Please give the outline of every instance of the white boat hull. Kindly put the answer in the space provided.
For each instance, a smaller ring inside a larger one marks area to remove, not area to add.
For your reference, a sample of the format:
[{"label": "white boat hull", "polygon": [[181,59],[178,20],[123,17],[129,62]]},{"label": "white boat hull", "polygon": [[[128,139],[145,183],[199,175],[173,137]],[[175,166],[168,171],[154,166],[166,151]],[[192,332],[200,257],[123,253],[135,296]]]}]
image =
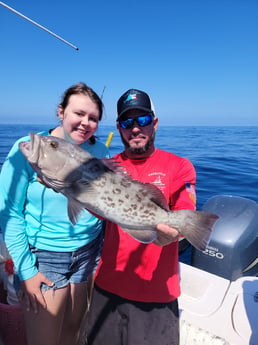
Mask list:
[{"label": "white boat hull", "polygon": [[179,299],[180,317],[180,345],[258,345],[258,277],[242,277],[232,282],[226,279],[194,267],[181,263],[180,264],[181,294]]}]

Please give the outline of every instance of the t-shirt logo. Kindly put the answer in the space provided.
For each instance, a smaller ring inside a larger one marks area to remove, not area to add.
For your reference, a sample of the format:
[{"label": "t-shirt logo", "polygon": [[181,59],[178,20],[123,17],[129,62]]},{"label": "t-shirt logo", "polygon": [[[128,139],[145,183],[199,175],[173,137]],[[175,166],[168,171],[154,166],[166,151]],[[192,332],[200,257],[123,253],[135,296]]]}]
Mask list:
[{"label": "t-shirt logo", "polygon": [[152,173],[148,175],[150,176],[154,176],[155,178],[153,182],[150,183],[154,184],[157,187],[162,191],[164,191],[165,187],[165,184],[163,180],[164,179],[166,175],[164,173],[160,172],[161,173],[157,172],[156,173]]}]

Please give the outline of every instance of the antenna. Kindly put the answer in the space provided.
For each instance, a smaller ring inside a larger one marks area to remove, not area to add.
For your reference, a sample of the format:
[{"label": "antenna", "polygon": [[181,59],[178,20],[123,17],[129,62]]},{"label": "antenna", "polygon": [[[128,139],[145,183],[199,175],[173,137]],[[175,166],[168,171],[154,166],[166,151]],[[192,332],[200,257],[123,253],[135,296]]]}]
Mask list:
[{"label": "antenna", "polygon": [[17,11],[11,7],[2,2],[0,2],[0,6],[1,5],[18,15],[35,25],[41,29],[47,32],[58,39],[70,46],[76,50],[79,50],[79,48],[75,46],[61,37],[49,30],[43,26],[39,24],[31,19],[27,17],[21,13]]}]

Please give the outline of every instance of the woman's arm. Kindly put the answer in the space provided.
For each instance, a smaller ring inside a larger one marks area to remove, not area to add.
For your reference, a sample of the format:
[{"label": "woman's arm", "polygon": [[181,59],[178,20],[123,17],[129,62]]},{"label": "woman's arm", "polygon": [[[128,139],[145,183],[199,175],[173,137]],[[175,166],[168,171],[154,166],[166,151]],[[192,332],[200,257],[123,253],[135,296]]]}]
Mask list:
[{"label": "woman's arm", "polygon": [[25,211],[26,199],[28,185],[33,173],[31,168],[22,155],[18,147],[18,142],[16,142],[9,153],[3,165],[0,176],[0,224],[8,250],[14,262],[15,267],[21,280],[28,279],[37,273],[34,254],[30,252],[26,234],[24,212]]}]

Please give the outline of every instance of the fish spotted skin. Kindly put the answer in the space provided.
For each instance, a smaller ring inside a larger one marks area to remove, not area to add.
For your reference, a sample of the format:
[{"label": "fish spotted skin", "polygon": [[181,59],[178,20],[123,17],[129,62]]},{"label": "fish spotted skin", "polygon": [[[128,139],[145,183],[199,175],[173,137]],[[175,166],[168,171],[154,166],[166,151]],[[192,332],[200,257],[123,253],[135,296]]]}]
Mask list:
[{"label": "fish spotted skin", "polygon": [[85,208],[99,216],[109,220],[117,224],[137,240],[144,243],[153,242],[157,237],[156,224],[165,224],[178,230],[197,249],[204,250],[208,242],[212,229],[219,216],[201,211],[186,210],[170,211],[165,198],[161,191],[153,185],[144,183],[134,180],[129,176],[111,160],[103,159],[97,159],[77,145],[59,138],[30,133],[31,142],[23,142],[19,144],[20,149],[33,168],[42,179],[46,185],[63,194],[68,198],[68,214],[72,224],[76,223],[79,213]]}]

